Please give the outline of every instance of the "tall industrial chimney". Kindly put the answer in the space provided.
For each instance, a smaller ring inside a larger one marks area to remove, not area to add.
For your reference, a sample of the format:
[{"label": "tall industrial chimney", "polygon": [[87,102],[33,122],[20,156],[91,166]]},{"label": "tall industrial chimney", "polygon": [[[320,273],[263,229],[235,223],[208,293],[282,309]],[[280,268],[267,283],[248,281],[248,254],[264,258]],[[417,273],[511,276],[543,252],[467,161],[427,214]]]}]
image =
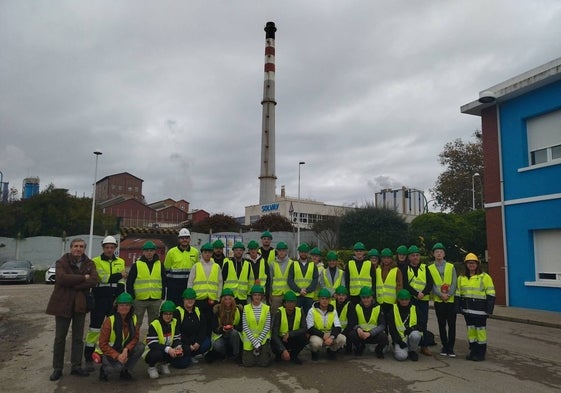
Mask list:
[{"label": "tall industrial chimney", "polygon": [[267,22],[265,28],[266,36],[263,99],[261,103],[263,107],[262,114],[262,137],[260,183],[260,189],[259,204],[266,204],[275,202],[276,183],[275,166],[275,108],[276,104],[275,97],[275,36],[276,28],[274,22]]}]

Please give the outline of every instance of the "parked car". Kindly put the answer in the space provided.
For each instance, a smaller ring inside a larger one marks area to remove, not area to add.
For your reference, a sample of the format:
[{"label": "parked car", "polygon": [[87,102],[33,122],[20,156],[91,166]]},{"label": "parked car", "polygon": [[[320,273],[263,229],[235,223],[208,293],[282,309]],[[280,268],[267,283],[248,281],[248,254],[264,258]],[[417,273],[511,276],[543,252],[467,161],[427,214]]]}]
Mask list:
[{"label": "parked car", "polygon": [[53,284],[55,283],[55,279],[56,273],[55,264],[52,264],[47,270],[45,273],[45,283],[48,284]]},{"label": "parked car", "polygon": [[4,263],[0,268],[0,282],[21,282],[29,284],[34,282],[34,267],[30,261],[20,260],[11,260]]}]

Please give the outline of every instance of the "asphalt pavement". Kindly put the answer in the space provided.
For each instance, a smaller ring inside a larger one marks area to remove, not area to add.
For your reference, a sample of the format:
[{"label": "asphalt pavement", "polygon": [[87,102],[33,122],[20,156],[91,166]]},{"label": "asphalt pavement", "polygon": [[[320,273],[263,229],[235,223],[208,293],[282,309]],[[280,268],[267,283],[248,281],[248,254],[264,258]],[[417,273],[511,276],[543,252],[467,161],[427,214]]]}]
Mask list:
[{"label": "asphalt pavement", "polygon": [[561,329],[561,312],[555,312],[523,308],[500,306],[495,306],[494,313],[490,318],[495,319],[528,324],[547,327],[557,328]]}]

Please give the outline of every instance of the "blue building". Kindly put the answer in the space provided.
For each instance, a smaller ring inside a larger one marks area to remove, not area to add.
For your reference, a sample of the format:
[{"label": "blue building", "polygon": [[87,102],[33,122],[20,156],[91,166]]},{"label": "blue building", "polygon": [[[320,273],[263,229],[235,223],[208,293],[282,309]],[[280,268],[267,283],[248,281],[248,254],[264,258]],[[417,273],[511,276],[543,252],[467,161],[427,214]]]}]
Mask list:
[{"label": "blue building", "polygon": [[23,181],[22,199],[26,199],[30,198],[35,195],[39,194],[39,190],[40,182],[38,177],[31,177],[29,178],[25,178]]},{"label": "blue building", "polygon": [[561,311],[561,197],[561,57],[548,63],[482,91],[478,99],[461,107],[461,113],[481,116],[482,124],[485,175],[485,204],[489,261],[489,271],[495,282],[498,303],[516,307]]}]

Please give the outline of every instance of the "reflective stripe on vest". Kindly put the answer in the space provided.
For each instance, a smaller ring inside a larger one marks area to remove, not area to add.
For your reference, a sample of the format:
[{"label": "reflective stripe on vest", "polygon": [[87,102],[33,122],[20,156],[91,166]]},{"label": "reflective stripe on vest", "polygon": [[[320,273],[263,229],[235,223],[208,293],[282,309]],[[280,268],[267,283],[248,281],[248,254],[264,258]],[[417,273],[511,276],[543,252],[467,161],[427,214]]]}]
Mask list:
[{"label": "reflective stripe on vest", "polygon": [[[121,258],[117,258],[111,261],[102,260],[100,255],[92,259],[96,267],[99,277],[99,287],[114,286],[109,284],[108,283],[111,275],[116,273],[120,273],[124,271],[126,267],[125,261]],[[119,282],[124,284],[125,279],[121,278]],[[117,285],[115,282],[115,288]]]},{"label": "reflective stripe on vest", "polygon": [[[299,262],[295,261],[293,264],[294,268],[294,282],[298,288],[307,288],[312,282],[313,278],[313,274],[315,265],[311,262],[306,262],[306,272],[304,276]],[[312,298],[312,300],[314,296],[314,292],[310,292],[305,295],[305,297]]]},{"label": "reflective stripe on vest", "polygon": [[[408,281],[411,287],[418,292],[422,292],[426,286],[427,282],[426,273],[427,273],[425,264],[420,264],[417,271],[417,276],[415,276],[414,271],[411,267],[408,267]],[[422,301],[429,301],[430,296],[424,296]]]},{"label": "reflective stripe on vest", "polygon": [[138,273],[134,284],[135,298],[138,300],[157,299],[161,299],[162,293],[162,286],[161,263],[158,259],[154,264],[151,272],[149,271],[148,266],[143,260],[137,260],[136,263]]},{"label": "reflective stripe on vest", "polygon": [[228,258],[224,259],[224,264],[228,266],[228,275],[223,285],[223,289],[231,289],[234,293],[234,298],[242,300],[246,300],[249,291],[249,287],[248,278],[250,266],[248,262],[244,260],[242,265],[242,269],[238,278],[235,267],[234,262]]},{"label": "reflective stripe on vest", "polygon": [[[150,325],[154,327],[158,337],[158,343],[163,345],[170,346],[173,344],[173,340],[175,335],[175,330],[177,322],[177,319],[173,318],[171,322],[170,321],[171,327],[171,331],[170,336],[166,338],[164,335],[162,327],[158,318],[152,321]],[[146,345],[145,350],[142,356],[144,358],[150,350],[150,346]],[[145,342],[146,344],[146,339]]]},{"label": "reflective stripe on vest", "polygon": [[458,277],[458,295],[461,296],[461,306],[464,314],[481,315],[487,315],[487,296],[495,296],[495,290],[493,282],[490,276],[486,272],[469,277],[463,275]]},{"label": "reflective stripe on vest", "polygon": [[213,262],[210,273],[209,277],[207,277],[201,262],[199,262],[194,265],[195,273],[195,277],[193,283],[193,288],[197,294],[196,297],[197,300],[203,300],[207,299],[216,300],[218,299],[218,292],[219,282],[220,266],[216,263]]},{"label": "reflective stripe on vest", "polygon": [[328,268],[325,268],[322,273],[323,277],[324,287],[330,290],[330,293],[334,293],[335,289],[341,285],[342,285],[343,271],[337,267],[335,277],[333,282],[331,282],[331,275]]},{"label": "reflective stripe on vest", "polygon": [[402,340],[406,339],[405,338],[405,333],[406,327],[409,327],[417,325],[417,320],[416,307],[412,304],[410,308],[410,313],[407,319],[403,322],[399,312],[399,308],[397,304],[393,304],[393,310],[395,326]]},{"label": "reflective stripe on vest", "polygon": [[[116,340],[116,333],[114,330],[114,326],[115,316],[114,314],[108,317],[110,321],[111,330],[108,345],[113,348],[114,344]],[[127,340],[129,336],[124,336],[123,334],[122,341],[122,347],[123,349],[130,340]],[[135,327],[136,327],[137,323],[137,317],[134,313],[132,316],[132,322]],[[103,353],[99,347],[99,342],[95,350],[97,353],[101,354]],[[130,334],[130,329],[129,332]]]},{"label": "reflective stripe on vest", "polygon": [[300,307],[296,307],[294,311],[295,311],[295,315],[292,328],[288,327],[288,319],[285,307],[279,307],[278,309],[280,312],[281,317],[279,331],[279,336],[283,336],[289,332],[296,330],[300,327],[302,311]]},{"label": "reflective stripe on vest", "polygon": [[359,327],[364,330],[369,331],[377,327],[378,319],[380,313],[380,309],[380,305],[373,307],[369,321],[366,321],[363,308],[362,308],[361,304],[357,304],[355,307]]},{"label": "reflective stripe on vest", "polygon": [[[454,266],[450,263],[445,263],[444,268],[444,280],[441,276],[435,264],[429,265],[429,271],[433,279],[435,285],[440,288],[443,283],[450,285],[452,284]],[[441,298],[433,294],[431,297],[434,302],[443,302]],[[454,301],[454,296],[450,296],[447,302],[452,304]]]},{"label": "reflective stripe on vest", "polygon": [[[259,321],[257,321],[253,310],[252,304],[247,304],[244,308],[244,312],[246,315],[246,319],[248,327],[251,331],[254,337],[258,338],[261,333],[264,329],[266,323],[267,315],[269,311],[269,306],[262,303],[262,307]],[[244,331],[242,334],[243,346],[244,350],[252,350],[253,346],[249,338]],[[264,344],[271,336],[270,328],[268,332],[262,340],[260,344]]]},{"label": "reflective stripe on vest", "polygon": [[391,268],[386,277],[386,281],[383,281],[382,276],[382,270],[379,266],[376,270],[376,299],[379,304],[385,303],[390,304],[396,304],[397,280],[397,274],[398,268],[396,267]]},{"label": "reflective stripe on vest", "polygon": [[272,295],[277,296],[281,296],[290,289],[287,280],[290,267],[294,262],[289,259],[286,266],[284,274],[281,271],[279,263],[275,262],[272,263],[273,268],[272,287]]},{"label": "reflective stripe on vest", "polygon": [[349,291],[351,296],[358,296],[362,287],[372,287],[372,279],[370,275],[371,262],[367,260],[363,261],[360,273],[358,272],[356,262],[354,259],[348,262],[349,282]]},{"label": "reflective stripe on vest", "polygon": [[164,263],[164,266],[166,270],[167,278],[174,279],[188,279],[190,271],[194,264],[198,261],[199,253],[197,249],[191,246],[189,251],[183,251],[176,246],[170,249],[166,255]]},{"label": "reflective stripe on vest", "polygon": [[351,302],[347,302],[343,307],[339,316],[339,318],[341,325],[342,329],[344,329],[347,327],[348,323],[348,316],[347,318],[348,311],[348,307],[350,303]]},{"label": "reflective stripe on vest", "polygon": [[328,311],[326,315],[322,315],[321,311],[317,308],[313,306],[312,311],[314,323],[314,327],[323,332],[326,333],[330,332],[334,323],[335,315],[334,311],[329,312]]}]

